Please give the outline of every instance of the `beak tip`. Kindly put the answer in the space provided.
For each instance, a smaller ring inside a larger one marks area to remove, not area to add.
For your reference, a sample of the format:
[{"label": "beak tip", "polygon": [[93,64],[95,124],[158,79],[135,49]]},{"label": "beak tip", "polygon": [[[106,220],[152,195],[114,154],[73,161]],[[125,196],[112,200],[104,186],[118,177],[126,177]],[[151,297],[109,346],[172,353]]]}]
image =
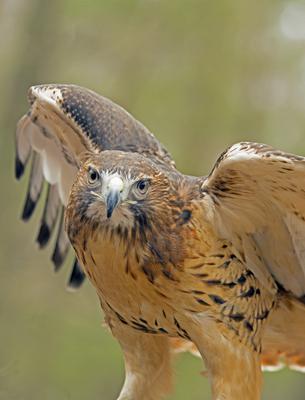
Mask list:
[{"label": "beak tip", "polygon": [[110,192],[110,193],[107,198],[107,211],[106,216],[107,214],[107,219],[111,218],[112,215],[119,201],[119,193],[117,192]]}]

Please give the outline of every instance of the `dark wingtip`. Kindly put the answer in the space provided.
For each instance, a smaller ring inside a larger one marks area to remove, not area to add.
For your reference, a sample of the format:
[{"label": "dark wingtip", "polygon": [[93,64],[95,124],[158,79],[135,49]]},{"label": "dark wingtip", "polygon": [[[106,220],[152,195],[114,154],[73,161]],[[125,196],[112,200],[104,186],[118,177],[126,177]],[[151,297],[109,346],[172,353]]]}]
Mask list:
[{"label": "dark wingtip", "polygon": [[31,198],[28,194],[26,200],[22,214],[22,219],[23,221],[27,221],[31,216],[32,215],[35,208],[36,204]]},{"label": "dark wingtip", "polygon": [[54,268],[56,272],[59,270],[63,263],[65,258],[63,254],[61,253],[58,245],[56,244],[54,251],[52,255],[51,259],[54,265]]},{"label": "dark wingtip", "polygon": [[75,290],[79,288],[81,286],[85,279],[85,275],[82,270],[77,260],[75,260],[70,278],[69,277],[68,288],[70,290]]},{"label": "dark wingtip", "polygon": [[45,222],[43,222],[40,228],[36,241],[39,245],[40,249],[41,248],[45,247],[48,242],[50,238],[51,233],[50,229]]},{"label": "dark wingtip", "polygon": [[24,165],[20,160],[18,157],[16,157],[15,162],[15,175],[16,179],[18,179],[19,180],[22,176],[24,172]]}]

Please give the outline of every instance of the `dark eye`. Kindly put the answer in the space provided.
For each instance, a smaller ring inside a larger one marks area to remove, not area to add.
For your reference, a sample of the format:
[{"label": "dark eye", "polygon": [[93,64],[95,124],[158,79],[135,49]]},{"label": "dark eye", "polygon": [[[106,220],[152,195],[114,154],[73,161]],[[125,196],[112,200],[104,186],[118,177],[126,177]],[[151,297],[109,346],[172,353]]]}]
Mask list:
[{"label": "dark eye", "polygon": [[88,171],[88,180],[89,184],[94,185],[92,184],[96,184],[99,181],[100,177],[100,176],[97,170],[94,169],[90,167]]},{"label": "dark eye", "polygon": [[147,180],[139,180],[136,184],[136,192],[141,195],[145,195],[148,189],[149,185],[149,181]]}]

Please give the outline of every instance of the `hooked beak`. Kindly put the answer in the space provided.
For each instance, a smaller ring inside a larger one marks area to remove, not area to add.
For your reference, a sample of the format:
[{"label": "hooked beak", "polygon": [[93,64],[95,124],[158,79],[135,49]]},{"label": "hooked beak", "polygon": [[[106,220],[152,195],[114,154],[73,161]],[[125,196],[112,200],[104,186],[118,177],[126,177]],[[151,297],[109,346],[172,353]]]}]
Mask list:
[{"label": "hooked beak", "polygon": [[120,195],[122,191],[124,186],[123,182],[121,178],[117,176],[113,176],[110,180],[108,184],[108,193],[106,198],[107,216],[108,220],[111,217],[113,212],[115,208],[118,204],[120,199]]},{"label": "hooked beak", "polygon": [[113,190],[108,193],[106,201],[107,213],[107,218],[109,218],[111,217],[113,212],[119,201],[120,197],[120,192],[117,190]]}]

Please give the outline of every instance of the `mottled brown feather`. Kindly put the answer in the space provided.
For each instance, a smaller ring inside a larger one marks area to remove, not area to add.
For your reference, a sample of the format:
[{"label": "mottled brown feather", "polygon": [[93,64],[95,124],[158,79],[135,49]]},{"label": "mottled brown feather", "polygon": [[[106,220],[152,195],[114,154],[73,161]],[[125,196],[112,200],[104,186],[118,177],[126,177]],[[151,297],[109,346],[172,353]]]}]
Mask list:
[{"label": "mottled brown feather", "polygon": [[[220,156],[209,176],[204,178],[185,176],[177,170],[169,154],[147,129],[119,106],[89,90],[70,85],[43,85],[31,89],[29,95],[31,110],[19,122],[16,140],[17,155],[15,176],[20,177],[33,149],[40,170],[33,171],[26,209],[32,211],[41,189],[41,174],[56,190],[65,208],[66,231],[78,257],[71,276],[71,286],[79,286],[84,279],[78,261],[97,291],[108,325],[123,348],[126,367],[126,379],[119,399],[158,399],[170,389],[170,349],[196,349],[206,362],[214,399],[259,399],[261,388],[260,365],[283,362],[294,368],[304,366],[305,266],[303,259],[305,252],[305,158],[290,155],[260,144],[242,143],[234,145]],[[108,215],[108,195],[113,177],[121,184],[115,209]],[[66,239],[60,227],[57,243],[59,266],[66,256]],[[135,195],[135,185],[145,179],[148,190],[143,196]],[[97,184],[90,182],[90,172],[96,170]],[[58,213],[52,213],[49,224],[53,228]],[[148,391],[148,382],[154,382],[154,387]],[[49,197],[47,210],[53,210]]]}]

